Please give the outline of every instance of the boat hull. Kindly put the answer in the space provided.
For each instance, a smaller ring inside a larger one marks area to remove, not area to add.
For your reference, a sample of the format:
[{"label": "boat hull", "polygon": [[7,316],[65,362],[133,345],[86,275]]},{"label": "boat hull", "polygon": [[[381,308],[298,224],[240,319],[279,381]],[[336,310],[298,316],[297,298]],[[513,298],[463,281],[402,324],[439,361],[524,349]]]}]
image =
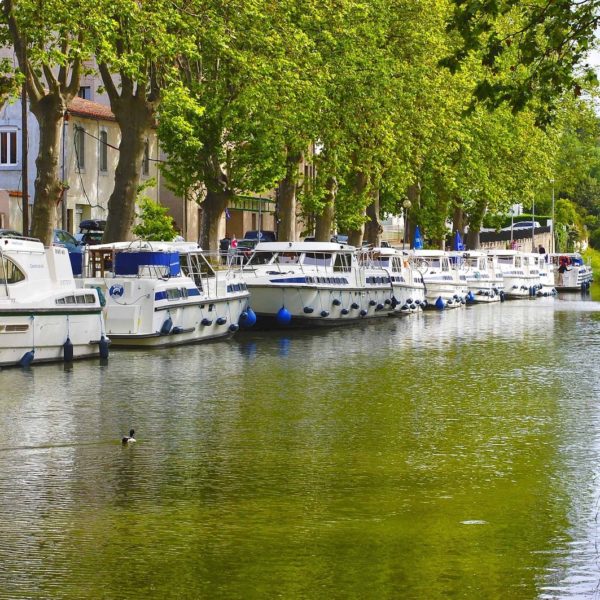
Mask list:
[{"label": "boat hull", "polygon": [[[33,351],[32,361],[26,361],[26,365],[47,362],[56,362],[96,357],[100,355],[100,341],[104,335],[101,311],[64,313],[48,310],[38,312],[33,310],[5,311],[0,309],[0,367],[19,366],[26,353]],[[71,343],[72,356],[69,355],[70,350],[64,351],[67,338]]]},{"label": "boat hull", "polygon": [[[281,327],[310,327],[333,326],[349,324],[368,319],[386,316],[392,309],[391,286],[358,288],[346,287],[303,285],[279,285],[246,281],[251,294],[250,305],[258,317],[257,325],[264,327],[276,326]],[[290,316],[289,320],[278,318],[279,313],[283,307]]]},{"label": "boat hull", "polygon": [[[249,296],[247,293],[236,297],[230,297],[188,304],[174,308],[154,306],[151,328],[136,329],[136,320],[140,312],[139,307],[132,306],[127,316],[118,315],[114,310],[107,310],[106,315],[107,331],[113,345],[120,347],[144,347],[161,348],[189,344],[193,344],[230,337],[238,330],[241,313],[247,309]],[[171,327],[165,327],[167,319],[171,319]]]}]

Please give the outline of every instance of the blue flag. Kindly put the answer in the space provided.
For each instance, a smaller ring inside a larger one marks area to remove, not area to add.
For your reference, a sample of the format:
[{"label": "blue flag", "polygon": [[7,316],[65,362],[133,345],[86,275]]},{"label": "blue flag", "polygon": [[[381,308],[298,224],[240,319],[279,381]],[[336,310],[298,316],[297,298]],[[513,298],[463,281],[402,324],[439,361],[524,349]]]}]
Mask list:
[{"label": "blue flag", "polygon": [[230,214],[228,209],[226,206],[225,210],[225,214],[226,220],[229,220],[230,218]]},{"label": "blue flag", "polygon": [[414,249],[422,249],[423,247],[423,241],[421,235],[419,226],[417,225],[415,229],[414,236]]},{"label": "blue flag", "polygon": [[456,251],[460,251],[464,250],[464,245],[463,245],[461,236],[459,231],[456,231],[454,239],[454,245],[453,249]]}]

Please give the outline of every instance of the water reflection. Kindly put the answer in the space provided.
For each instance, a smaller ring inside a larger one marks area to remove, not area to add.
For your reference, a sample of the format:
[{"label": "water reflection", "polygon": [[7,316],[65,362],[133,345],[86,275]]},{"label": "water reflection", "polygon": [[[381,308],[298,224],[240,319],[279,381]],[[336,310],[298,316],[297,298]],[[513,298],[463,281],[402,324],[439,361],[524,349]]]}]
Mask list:
[{"label": "water reflection", "polygon": [[[179,597],[192,589],[191,597],[504,597],[519,598],[593,595],[597,578],[596,519],[599,496],[596,469],[600,455],[598,303],[578,299],[522,301],[382,320],[361,327],[292,333],[247,332],[228,342],[156,351],[113,352],[109,364],[77,363],[67,372],[61,365],[0,372],[3,395],[0,414],[0,598],[114,596],[118,594],[157,598]],[[138,443],[123,447],[119,438],[134,426]]]}]

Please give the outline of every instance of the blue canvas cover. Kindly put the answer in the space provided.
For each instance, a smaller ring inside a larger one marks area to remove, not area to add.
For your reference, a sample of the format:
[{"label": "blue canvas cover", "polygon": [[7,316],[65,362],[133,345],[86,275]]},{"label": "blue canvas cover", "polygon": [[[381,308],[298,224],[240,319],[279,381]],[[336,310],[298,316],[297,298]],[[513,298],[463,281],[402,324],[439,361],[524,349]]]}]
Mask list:
[{"label": "blue canvas cover", "polygon": [[168,267],[168,275],[172,277],[179,275],[180,271],[179,252],[159,252],[147,251],[145,252],[121,252],[116,254],[115,261],[115,275],[138,275],[140,271],[140,267],[151,266],[164,267]]},{"label": "blue canvas cover", "polygon": [[75,276],[82,276],[82,265],[83,253],[73,253],[69,252],[69,257],[74,277]]}]

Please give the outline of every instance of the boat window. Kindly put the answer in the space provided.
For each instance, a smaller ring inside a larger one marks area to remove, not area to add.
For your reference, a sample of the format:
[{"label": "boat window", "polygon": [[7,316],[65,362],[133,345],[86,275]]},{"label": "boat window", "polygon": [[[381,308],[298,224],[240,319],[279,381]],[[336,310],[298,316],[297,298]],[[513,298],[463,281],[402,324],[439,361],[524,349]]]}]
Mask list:
[{"label": "boat window", "polygon": [[345,271],[349,271],[351,267],[352,261],[352,255],[348,253],[336,253],[335,256],[334,267],[334,271],[344,272]]},{"label": "boat window", "polygon": [[5,325],[0,325],[0,333],[7,333],[26,332],[29,328],[29,324],[7,324]]},{"label": "boat window", "polygon": [[389,267],[390,265],[390,261],[389,257],[378,257],[372,261],[372,266],[375,267],[382,267],[380,268]]},{"label": "boat window", "polygon": [[0,284],[13,284],[25,280],[25,275],[16,264],[6,257],[2,257],[0,261]]},{"label": "boat window", "polygon": [[303,264],[308,265],[321,266],[326,267],[331,265],[332,253],[306,253],[304,256]]},{"label": "boat window", "polygon": [[299,253],[295,252],[282,252],[275,255],[274,263],[287,265],[292,264],[298,264],[299,260]]},{"label": "boat window", "polygon": [[435,258],[433,258],[429,260],[429,264],[431,268],[438,269],[440,268],[440,260]]},{"label": "boat window", "polygon": [[176,300],[181,298],[181,290],[178,288],[171,288],[166,290],[166,295],[168,300]]},{"label": "boat window", "polygon": [[446,259],[444,259],[440,261],[441,265],[441,270],[444,271],[449,271],[450,269],[450,264],[448,260]]},{"label": "boat window", "polygon": [[514,263],[515,267],[521,267],[521,257],[519,256],[515,256],[514,259]]},{"label": "boat window", "polygon": [[392,260],[392,269],[395,271],[401,271],[402,267],[402,262],[400,258],[395,256]]},{"label": "boat window", "polygon": [[270,263],[274,256],[274,252],[258,252],[254,251],[246,266],[261,265]]}]

